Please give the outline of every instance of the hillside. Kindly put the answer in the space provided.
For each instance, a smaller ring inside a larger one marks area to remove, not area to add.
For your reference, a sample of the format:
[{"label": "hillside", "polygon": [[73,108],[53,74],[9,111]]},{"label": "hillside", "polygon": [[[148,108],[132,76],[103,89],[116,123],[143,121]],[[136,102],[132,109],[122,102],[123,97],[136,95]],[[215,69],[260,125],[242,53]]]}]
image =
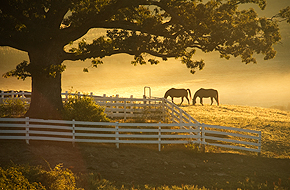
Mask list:
[{"label": "hillside", "polygon": [[78,181],[78,186],[87,189],[97,189],[92,187],[100,178],[107,179],[118,187],[124,185],[127,187],[143,187],[148,183],[151,187],[162,186],[171,186],[176,185],[180,187],[184,185],[197,185],[200,187],[204,186],[210,189],[273,189],[279,187],[284,187],[280,189],[289,189],[290,185],[290,134],[289,130],[290,124],[290,113],[273,109],[258,108],[254,107],[228,105],[214,106],[204,105],[206,106],[183,106],[181,107],[199,121],[203,123],[260,130],[262,130],[262,153],[260,157],[253,153],[216,148],[206,147],[206,153],[198,152],[190,146],[178,145],[168,145],[163,147],[161,152],[158,151],[157,145],[127,145],[121,144],[119,150],[112,144],[77,143],[75,147],[68,143],[31,141],[30,145],[26,145],[24,141],[14,141],[0,140],[0,167],[5,167],[12,163],[21,164],[40,165],[47,169],[52,168],[59,163],[63,163],[63,166],[70,169],[79,176]]},{"label": "hillside", "polygon": [[290,158],[290,112],[280,110],[276,109],[256,107],[244,106],[230,105],[226,105],[214,106],[207,105],[203,106],[184,106],[181,108],[191,115],[200,122],[202,123],[225,126],[241,128],[257,130],[262,130],[262,155],[264,156],[276,158]]}]

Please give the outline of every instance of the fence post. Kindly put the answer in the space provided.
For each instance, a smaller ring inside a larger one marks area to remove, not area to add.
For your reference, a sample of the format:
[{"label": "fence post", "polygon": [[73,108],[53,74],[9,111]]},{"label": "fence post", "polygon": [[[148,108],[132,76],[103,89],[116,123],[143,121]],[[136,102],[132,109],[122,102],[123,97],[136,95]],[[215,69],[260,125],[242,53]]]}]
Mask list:
[{"label": "fence post", "polygon": [[4,101],[3,102],[4,98],[4,91],[0,90],[1,95],[0,98],[1,99],[0,103],[3,103]]},{"label": "fence post", "polygon": [[174,118],[175,114],[174,116],[175,112],[174,114],[175,109],[174,104],[170,102],[169,101],[171,108],[170,106],[171,112],[171,118],[172,122],[175,122]]},{"label": "fence post", "polygon": [[146,105],[147,101],[146,102],[146,97],[147,96],[143,95],[143,104]]},{"label": "fence post", "polygon": [[[119,94],[116,94],[116,99],[115,103],[118,104],[120,102],[116,100],[120,99],[119,98]],[[119,106],[116,106],[116,112],[115,112],[118,116],[119,110]]]},{"label": "fence post", "polygon": [[162,120],[164,123],[165,119],[165,101],[163,97],[162,99]]},{"label": "fence post", "polygon": [[182,114],[182,110],[179,108],[178,108],[180,120],[180,123],[183,123]]},{"label": "fence post", "polygon": [[259,131],[259,137],[258,144],[259,142],[258,151],[259,149],[258,156],[262,155],[261,154],[261,137],[262,139],[261,134],[262,136],[261,131]]},{"label": "fence post", "polygon": [[20,96],[23,101],[24,99],[24,91],[20,91]]},{"label": "fence post", "polygon": [[66,91],[65,94],[65,102],[69,101],[68,100],[68,91]]},{"label": "fence post", "polygon": [[126,116],[127,110],[126,112],[127,106],[126,107],[127,101],[127,97],[124,102],[124,121],[126,121]]},{"label": "fence post", "polygon": [[159,124],[161,124],[159,121],[158,130],[159,128],[158,134],[159,138],[158,136],[158,148],[160,152],[161,150],[161,125]]},{"label": "fence post", "polygon": [[115,134],[116,138],[115,136],[116,143],[116,147],[119,148],[119,130],[118,132],[119,126],[119,122],[116,122],[115,129]]},{"label": "fence post", "polygon": [[26,132],[26,144],[29,144],[29,117],[27,117],[25,118]]},{"label": "fence post", "polygon": [[72,122],[72,144],[74,148],[75,146],[75,119],[73,119]]},{"label": "fence post", "polygon": [[133,96],[132,94],[130,97],[130,102],[128,103],[132,106],[130,106],[130,115],[133,115],[134,112],[132,111],[134,107],[131,105],[135,103],[134,102],[133,100],[132,102]]},{"label": "fence post", "polygon": [[205,134],[204,130],[205,130],[203,126],[203,124],[202,122],[200,129],[201,127],[201,134],[200,132],[201,136],[200,139],[201,137],[201,151],[204,152],[205,152]]}]

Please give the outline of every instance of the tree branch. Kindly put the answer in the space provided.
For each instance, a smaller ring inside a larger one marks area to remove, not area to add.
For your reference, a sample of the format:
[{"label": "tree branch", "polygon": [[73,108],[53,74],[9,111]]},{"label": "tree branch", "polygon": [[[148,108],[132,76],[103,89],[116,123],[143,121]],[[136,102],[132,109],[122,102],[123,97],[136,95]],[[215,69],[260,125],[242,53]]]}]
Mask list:
[{"label": "tree branch", "polygon": [[[130,0],[124,1],[120,0],[116,0],[114,4],[108,5],[98,13],[93,14],[85,20],[84,20],[80,26],[75,26],[73,25],[69,27],[62,29],[60,37],[64,41],[74,41],[78,39],[82,36],[86,34],[90,29],[95,28],[104,28],[108,29],[112,28],[116,28],[128,30],[138,31],[151,33],[153,32],[157,35],[165,35],[163,36],[174,38],[175,36],[163,33],[156,30],[155,31],[143,28],[134,23],[130,22],[118,21],[111,21],[110,19],[119,9],[136,7],[140,5],[160,5],[154,1],[148,0],[136,0],[132,1]],[[171,23],[171,21],[163,24],[162,25],[164,29]]]},{"label": "tree branch", "polygon": [[84,60],[88,58],[101,58],[118,54],[125,53],[123,54],[133,55],[137,56],[143,53],[146,53],[156,57],[164,58],[164,57],[168,58],[172,58],[177,56],[178,54],[172,52],[170,53],[159,53],[155,51],[149,50],[138,51],[130,50],[112,50],[102,54],[97,55],[94,53],[90,53],[79,55],[78,55],[75,53],[70,53],[66,52],[65,59],[68,60],[74,61],[79,60]]},{"label": "tree branch", "polygon": [[[60,39],[65,42],[72,41],[74,41],[78,39],[84,35],[92,28],[98,27],[101,26],[96,23],[102,23],[112,17],[119,9],[127,7],[130,7],[134,5],[138,5],[135,0],[133,1],[129,0],[124,2],[123,0],[116,0],[111,4],[106,5],[102,10],[100,10],[97,14],[96,12],[90,13],[90,14],[86,19],[82,21],[82,24],[78,26],[76,25],[72,25],[68,27],[61,30]],[[78,17],[77,15],[74,16]]]},{"label": "tree branch", "polygon": [[61,24],[64,18],[64,17],[69,10],[70,2],[72,1],[64,1],[62,2],[58,0],[52,0],[51,6],[47,12],[46,14],[48,22],[51,27],[56,29],[60,29]]}]

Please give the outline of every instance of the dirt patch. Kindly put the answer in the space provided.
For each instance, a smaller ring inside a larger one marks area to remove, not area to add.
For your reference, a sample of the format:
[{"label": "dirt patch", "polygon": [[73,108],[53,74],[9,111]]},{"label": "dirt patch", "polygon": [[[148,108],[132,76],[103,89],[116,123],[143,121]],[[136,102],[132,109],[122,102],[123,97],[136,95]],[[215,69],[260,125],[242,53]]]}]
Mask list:
[{"label": "dirt patch", "polygon": [[153,186],[168,185],[197,185],[200,187],[204,186],[209,188],[214,187],[228,189],[235,187],[242,187],[248,178],[258,184],[267,182],[270,186],[281,181],[283,186],[288,187],[290,178],[290,159],[278,159],[261,157],[250,155],[246,155],[226,153],[199,153],[191,150],[182,145],[166,146],[159,153],[157,145],[125,145],[121,144],[118,150],[115,145],[105,144],[84,144],[82,143],[76,144],[74,148],[71,143],[31,141],[30,145],[26,145],[24,141],[12,141],[4,140],[0,142],[0,167],[6,166],[12,163],[20,164],[41,165],[47,169],[52,168],[59,163],[63,163],[65,167],[70,169],[75,173],[88,173],[92,172],[100,174],[104,178],[113,182],[117,185],[140,185],[149,184]]}]

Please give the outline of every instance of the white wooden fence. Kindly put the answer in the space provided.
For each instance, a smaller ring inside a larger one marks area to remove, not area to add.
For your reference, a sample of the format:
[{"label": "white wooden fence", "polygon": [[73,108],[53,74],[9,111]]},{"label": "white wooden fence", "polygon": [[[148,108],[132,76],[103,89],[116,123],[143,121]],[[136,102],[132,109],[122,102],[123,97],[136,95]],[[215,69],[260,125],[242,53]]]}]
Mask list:
[{"label": "white wooden fence", "polygon": [[191,123],[196,123],[200,124],[200,123],[186,112],[180,108],[175,104],[172,103],[166,99],[164,99],[164,104],[163,102],[164,109],[166,112],[170,117],[172,121],[172,122],[179,123],[188,123],[193,122]]},{"label": "white wooden fence", "polygon": [[[171,121],[177,123],[190,123],[188,122],[196,123],[200,123],[188,114],[176,105],[163,98],[155,98],[151,97],[135,98],[132,97],[128,98],[119,97],[118,95],[109,97],[104,94],[103,96],[97,96],[92,93],[88,94],[83,94],[79,93],[77,94],[67,92],[61,93],[63,102],[67,101],[70,96],[78,95],[79,96],[89,96],[93,98],[97,104],[105,107],[105,112],[109,118],[122,118],[125,120],[129,118],[144,118],[148,120],[153,119],[166,121],[166,117],[170,117]],[[12,91],[6,92],[0,91],[0,104],[3,100],[11,98],[20,98],[30,103],[31,92],[18,91],[20,92]]]},{"label": "white wooden fence", "polygon": [[[0,139],[19,139],[26,140],[27,144],[31,140],[61,141],[74,143],[77,142],[106,143],[115,143],[118,149],[120,144],[128,143],[131,144],[157,144],[160,152],[162,144],[175,144],[200,143],[200,128],[194,126],[197,124],[190,123],[186,124],[166,123],[134,123],[90,122],[74,121],[52,120],[48,120],[24,118],[0,118]],[[188,127],[186,128],[181,128],[180,125]]]},{"label": "white wooden fence", "polygon": [[[150,98],[143,96],[143,98],[133,98],[133,95],[129,98],[123,98],[119,97],[119,95],[107,97],[105,94],[102,96],[95,96],[92,92],[88,95],[85,95],[78,93],[77,96],[89,96],[93,98],[97,104],[105,107],[105,112],[108,117],[115,118],[124,118],[125,121],[128,118],[148,118],[146,119],[155,118],[161,119],[166,122],[166,117],[169,117],[172,122],[177,123],[194,123],[201,124],[187,113],[175,104],[172,103],[166,99],[163,98],[153,97],[150,96]],[[65,93],[62,93],[63,101],[66,101],[70,95],[74,95],[76,94],[71,94],[66,91]]]},{"label": "white wooden fence", "polygon": [[239,128],[220,126],[213,125],[201,124],[201,141],[202,146],[207,145],[236,149],[249,151],[256,152],[260,154],[261,152],[261,131],[252,130]]},{"label": "white wooden fence", "polygon": [[[48,140],[59,141],[80,142],[111,143],[116,143],[117,147],[122,143],[137,143],[158,144],[160,150],[161,144],[197,143],[201,147],[208,145],[251,151],[261,153],[261,131],[257,131],[238,128],[209,125],[200,123],[176,105],[163,98],[132,98],[121,98],[116,95],[115,97],[95,96],[91,93],[89,95],[77,94],[80,96],[91,96],[100,105],[105,107],[105,111],[108,116],[114,118],[140,118],[148,117],[146,119],[155,118],[161,119],[165,122],[165,117],[170,117],[173,123],[115,123],[71,121],[47,120],[41,120],[25,118],[0,118],[0,139],[25,139],[27,143],[30,140]],[[30,92],[10,92],[6,93],[0,92],[0,97],[3,99],[11,97],[17,97],[29,100]],[[70,94],[67,92],[62,94],[63,101],[67,101]]]},{"label": "white wooden fence", "polygon": [[19,139],[26,140],[26,144],[31,140],[61,141],[74,143],[77,142],[105,143],[114,143],[118,148],[120,144],[128,143],[133,144],[157,144],[160,152],[162,144],[185,144],[192,143],[197,144],[201,147],[204,145],[209,145],[237,149],[261,153],[261,132],[257,131],[235,128],[193,123],[128,123],[96,122],[71,121],[53,120],[47,120],[24,118],[0,118],[0,139]]},{"label": "white wooden fence", "polygon": [[105,107],[105,113],[106,113],[108,117],[115,118],[122,118],[125,120],[128,118],[139,118],[156,119],[160,119],[164,120],[166,118],[165,117],[164,100],[163,98],[133,98],[133,95],[129,98],[122,98],[117,95],[115,96],[117,97],[107,97],[104,95],[103,97],[97,96],[92,96],[96,103],[100,105]]},{"label": "white wooden fence", "polygon": [[12,98],[20,98],[29,102],[30,102],[31,94],[31,92],[25,91],[12,91],[14,90],[8,91],[1,91],[0,89],[0,103],[3,103],[4,101],[4,100]]}]

